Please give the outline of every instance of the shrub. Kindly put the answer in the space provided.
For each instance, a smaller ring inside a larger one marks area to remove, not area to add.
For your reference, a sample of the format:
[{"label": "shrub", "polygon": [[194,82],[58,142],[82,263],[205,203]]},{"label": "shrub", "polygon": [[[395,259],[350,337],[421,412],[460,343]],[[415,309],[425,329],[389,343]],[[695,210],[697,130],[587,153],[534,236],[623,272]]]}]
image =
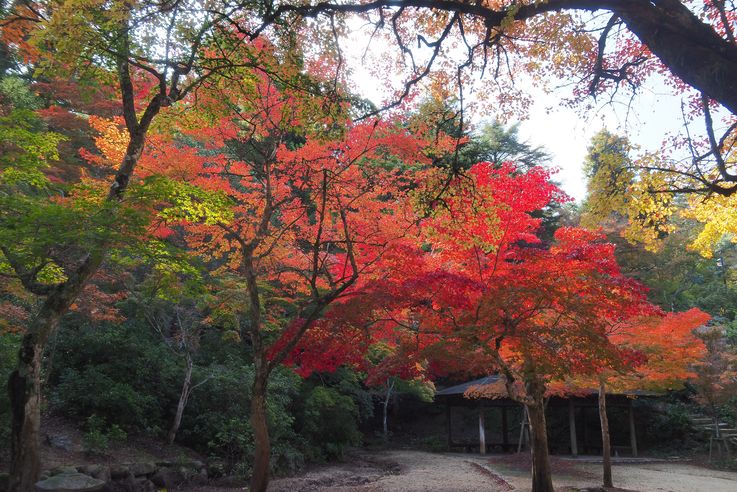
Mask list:
[{"label": "shrub", "polygon": [[84,446],[86,451],[94,453],[101,453],[108,449],[111,442],[124,442],[127,438],[127,433],[115,424],[108,426],[103,418],[93,414],[87,419],[86,426],[86,431],[83,437]]},{"label": "shrub", "polygon": [[[253,377],[253,366],[228,358],[223,365],[218,367],[214,378],[193,393],[182,426],[181,436],[183,441],[224,460],[225,472],[245,477],[250,474],[254,448],[253,436],[249,420],[250,412],[250,394]],[[268,389],[267,412],[271,441],[271,467],[274,472],[294,472],[303,466],[306,443],[295,431],[293,414],[302,380],[291,371],[279,367],[271,376]]]},{"label": "shrub", "polygon": [[360,444],[361,435],[358,430],[357,421],[358,410],[353,400],[348,396],[341,394],[335,388],[317,386],[310,393],[305,402],[302,434],[312,443],[319,443],[320,450],[325,458],[341,458],[347,446]]},{"label": "shrub", "polygon": [[168,427],[176,403],[181,382],[181,369],[178,361],[157,338],[150,336],[144,329],[132,323],[125,326],[105,325],[73,327],[67,326],[60,330],[56,346],[52,348],[53,362],[49,377],[49,400],[53,410],[68,416],[76,417],[83,421],[95,414],[110,426],[115,425],[128,431],[149,431]]},{"label": "shrub", "polygon": [[246,418],[231,418],[223,422],[219,423],[218,429],[212,440],[208,442],[209,451],[225,461],[226,472],[235,474],[244,478],[250,476],[251,470],[249,465],[252,461],[254,447],[253,432]]}]

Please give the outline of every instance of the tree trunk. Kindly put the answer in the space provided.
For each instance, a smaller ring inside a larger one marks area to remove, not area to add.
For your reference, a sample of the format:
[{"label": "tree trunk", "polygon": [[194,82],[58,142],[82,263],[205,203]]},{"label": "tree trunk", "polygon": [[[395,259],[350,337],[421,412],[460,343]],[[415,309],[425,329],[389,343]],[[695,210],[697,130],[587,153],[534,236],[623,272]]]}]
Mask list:
[{"label": "tree trunk", "polygon": [[35,490],[35,485],[40,473],[39,435],[40,423],[41,389],[40,376],[43,347],[35,342],[35,337],[28,333],[22,340],[17,368],[11,373],[8,383],[8,388],[12,413],[11,436],[11,471],[9,479],[9,490],[13,492],[30,492]]},{"label": "tree trunk", "polygon": [[598,397],[600,422],[601,423],[602,443],[603,480],[603,487],[613,487],[611,463],[611,449],[608,419],[606,408],[606,389],[603,377],[600,381]]},{"label": "tree trunk", "polygon": [[[675,75],[698,91],[703,92],[730,110],[733,114],[737,114],[737,46],[725,39],[713,28],[705,23],[680,0],[550,0],[513,5],[506,9],[495,9],[476,2],[440,2],[432,0],[408,0],[395,2],[395,6],[406,8],[431,8],[481,17],[489,28],[500,26],[511,20],[526,20],[551,12],[585,10],[593,12],[607,10],[619,16],[634,35]],[[368,4],[361,2],[350,2],[338,9],[326,1],[302,12],[306,16],[315,17],[322,12],[365,12],[369,10]]]},{"label": "tree trunk", "polygon": [[526,406],[529,418],[531,439],[532,471],[532,492],[554,492],[552,481],[552,475],[549,457],[546,421],[545,414],[544,396],[545,386],[540,380],[526,381],[526,386],[528,402]]},{"label": "tree trunk", "polygon": [[[77,298],[89,279],[97,272],[105,257],[109,245],[103,238],[99,243],[90,245],[88,256],[74,271],[69,274],[67,280],[55,287],[46,297],[24,336],[19,352],[17,366],[9,377],[8,388],[12,414],[11,423],[11,463],[8,492],[34,492],[40,473],[40,446],[39,439],[41,400],[41,358],[48,339],[55,331],[61,318]],[[109,191],[108,201],[116,201],[122,198],[131,174],[143,151],[145,130],[131,137],[124,158]],[[114,211],[110,218],[110,227],[114,227]]]},{"label": "tree trunk", "polygon": [[649,2],[636,2],[622,1],[618,6],[612,1],[613,10],[623,19],[629,29],[677,76],[697,90],[718,101],[733,113],[737,113],[737,47],[723,38],[712,28],[704,23],[679,0],[658,0]]},{"label": "tree trunk", "polygon": [[10,375],[7,388],[11,407],[11,461],[8,492],[33,492],[40,473],[39,433],[41,414],[41,364],[44,348],[49,338],[55,330],[61,317],[76,298],[84,285],[84,281],[78,279],[88,279],[99,266],[101,257],[91,255],[79,269],[77,279],[70,279],[49,294],[31,323],[21,343],[16,369]]},{"label": "tree trunk", "polygon": [[383,406],[383,432],[384,440],[388,442],[388,408],[389,402],[392,392],[394,385],[394,381],[393,378],[387,386],[387,390],[384,401]]},{"label": "tree trunk", "polygon": [[554,492],[552,481],[552,476],[549,458],[547,434],[543,400],[541,398],[532,404],[527,405],[530,424],[532,464],[532,492]]},{"label": "tree trunk", "polygon": [[256,373],[252,389],[251,412],[250,420],[254,435],[254,454],[253,473],[250,483],[250,492],[266,492],[269,482],[270,460],[270,441],[266,411],[266,400],[267,376],[263,370],[259,368],[257,363]]},{"label": "tree trunk", "polygon": [[187,367],[183,384],[174,420],[167,437],[167,440],[169,444],[173,443],[181,423],[184,409],[185,409],[190,392],[191,386],[191,379],[193,368],[193,363],[191,355],[187,354],[186,361]]}]

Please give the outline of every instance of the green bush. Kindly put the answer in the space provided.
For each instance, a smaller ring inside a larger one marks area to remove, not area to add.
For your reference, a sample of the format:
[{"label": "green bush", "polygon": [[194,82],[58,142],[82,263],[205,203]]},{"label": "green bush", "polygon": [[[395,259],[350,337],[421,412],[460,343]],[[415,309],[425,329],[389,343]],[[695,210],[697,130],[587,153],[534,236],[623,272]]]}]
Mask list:
[{"label": "green bush", "polygon": [[663,453],[682,453],[687,450],[696,451],[704,443],[699,441],[699,434],[693,432],[693,426],[690,416],[698,410],[694,405],[675,400],[673,396],[671,401],[641,399],[636,401],[635,414],[638,420],[638,428],[647,429],[643,436],[638,436],[644,448]]},{"label": "green bush", "polygon": [[[224,460],[225,472],[247,477],[250,473],[254,449],[253,435],[249,420],[251,384],[253,380],[253,366],[227,358],[217,369],[217,376],[200,387],[193,393],[182,423],[182,441]],[[281,473],[293,472],[304,466],[305,442],[294,430],[294,413],[302,380],[291,371],[279,367],[272,375],[268,388],[267,411],[271,442],[271,466],[273,471]]]},{"label": "green bush", "polygon": [[129,429],[143,429],[155,424],[160,411],[156,395],[148,394],[138,390],[125,381],[117,381],[109,375],[101,372],[101,367],[90,366],[81,370],[67,368],[62,373],[58,384],[53,390],[51,401],[55,409],[68,416],[76,416],[80,418],[97,414],[107,420]]},{"label": "green bush", "polygon": [[93,415],[100,416],[109,426],[116,425],[128,431],[145,431],[149,433],[168,426],[178,398],[182,374],[180,363],[159,339],[133,323],[122,325],[106,325],[70,327],[62,327],[55,345],[51,347],[49,359],[52,364],[49,379],[49,401],[53,411],[84,421]]},{"label": "green bush", "polygon": [[83,443],[86,451],[94,453],[101,453],[107,450],[110,444],[114,442],[125,442],[127,438],[127,433],[115,424],[108,426],[103,418],[93,414],[87,419],[86,426],[86,431],[83,437]]},{"label": "green bush", "polygon": [[[161,338],[134,316],[121,325],[86,322],[72,315],[66,318],[55,342],[49,347],[47,360],[49,369],[47,391],[52,411],[76,419],[85,429],[85,445],[90,451],[103,452],[116,438],[132,432],[144,432],[148,435],[159,434],[170,426],[177,403],[184,373],[182,361],[166,347]],[[308,459],[323,460],[342,456],[345,446],[357,444],[362,439],[357,425],[371,416],[373,405],[370,393],[361,385],[361,375],[345,369],[303,380],[290,369],[279,367],[271,374],[268,389],[267,412],[271,441],[271,466],[275,473],[291,473],[301,468]],[[248,477],[255,449],[249,420],[253,369],[248,353],[235,344],[224,341],[218,330],[206,331],[195,362],[192,383],[206,382],[196,387],[190,396],[176,440],[222,461],[223,472]]]},{"label": "green bush", "polygon": [[431,435],[423,437],[419,440],[418,445],[421,449],[426,450],[432,452],[444,452],[448,451],[448,447],[447,438],[443,436],[437,435]]},{"label": "green bush", "polygon": [[355,403],[350,397],[342,394],[333,388],[317,386],[310,393],[305,402],[302,433],[312,444],[318,444],[321,452],[325,458],[341,458],[346,447],[359,444],[361,440],[357,422],[358,411]]},{"label": "green bush", "polygon": [[251,468],[247,465],[251,463],[254,449],[253,433],[250,425],[247,419],[243,418],[231,418],[219,424],[217,432],[214,435],[212,440],[208,442],[209,451],[216,456],[224,460],[227,472],[236,474],[244,478],[250,476]]}]

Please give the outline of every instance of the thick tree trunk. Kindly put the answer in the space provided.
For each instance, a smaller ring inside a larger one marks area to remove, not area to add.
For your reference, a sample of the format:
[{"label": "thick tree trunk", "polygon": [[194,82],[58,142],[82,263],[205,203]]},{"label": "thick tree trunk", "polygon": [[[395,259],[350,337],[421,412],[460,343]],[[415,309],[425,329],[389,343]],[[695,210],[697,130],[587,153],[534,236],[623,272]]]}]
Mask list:
[{"label": "thick tree trunk", "polygon": [[[8,492],[34,492],[40,473],[40,446],[39,439],[41,400],[41,359],[47,341],[57,328],[59,321],[79,295],[89,279],[96,273],[103,261],[109,244],[103,239],[100,243],[91,245],[88,256],[66,280],[48,293],[37,314],[28,328],[19,351],[17,366],[9,377],[8,388],[12,414],[11,423],[11,462]],[[122,197],[134,168],[142,153],[144,144],[145,131],[134,136],[129,143],[127,151],[108,196],[108,200],[118,200]],[[114,215],[109,226],[114,227]]]},{"label": "thick tree trunk", "polygon": [[39,432],[41,415],[41,363],[46,343],[57,327],[59,320],[79,294],[86,280],[98,269],[102,257],[91,255],[80,268],[75,279],[71,279],[54,290],[49,294],[28,328],[20,347],[16,369],[11,374],[8,381],[8,393],[11,405],[11,462],[8,491],[13,492],[35,492],[35,483],[38,479],[40,472]]},{"label": "thick tree trunk", "polygon": [[603,473],[603,487],[613,487],[611,460],[611,449],[608,419],[606,408],[606,392],[605,383],[603,379],[600,380],[598,399],[602,438],[602,451]]},{"label": "thick tree trunk", "polygon": [[[242,251],[243,255],[240,271],[245,278],[248,291],[249,309],[249,321],[243,335],[243,340],[250,339],[254,362],[254,381],[252,387],[250,421],[254,437],[254,455],[253,470],[250,482],[250,492],[266,492],[269,483],[270,461],[270,440],[266,410],[266,395],[269,373],[269,363],[266,358],[267,351],[261,333],[261,303],[253,256],[254,242],[249,246],[242,242]],[[268,221],[262,220],[262,227],[268,227]],[[264,217],[270,217],[270,213],[264,211]]]},{"label": "thick tree trunk", "polygon": [[41,391],[40,376],[43,347],[37,343],[32,335],[28,334],[23,338],[17,367],[10,375],[8,385],[12,414],[11,437],[11,471],[9,479],[9,490],[13,492],[33,492],[40,473],[39,437],[40,421]]},{"label": "thick tree trunk", "polygon": [[552,475],[549,458],[547,434],[546,423],[543,401],[541,397],[540,399],[531,404],[527,405],[530,423],[532,464],[532,492],[554,492],[552,481]]},{"label": "thick tree trunk", "polygon": [[191,379],[193,368],[193,363],[191,355],[187,355],[186,361],[187,367],[183,384],[174,420],[167,437],[167,440],[169,444],[173,443],[181,423],[184,409],[185,409],[190,392],[191,386]]},{"label": "thick tree trunk", "polygon": [[733,113],[737,115],[737,46],[719,36],[714,29],[704,23],[679,0],[658,0],[647,2],[622,0],[618,2],[610,1],[605,2],[613,6],[612,10],[622,18],[630,30],[677,76],[697,90],[718,101]]},{"label": "thick tree trunk", "polygon": [[531,439],[532,471],[532,492],[554,492],[552,481],[552,475],[549,456],[544,399],[545,386],[541,381],[534,379],[526,382],[527,400],[526,406],[529,419]]},{"label": "thick tree trunk", "polygon": [[270,441],[266,411],[266,400],[267,378],[267,374],[261,374],[257,365],[256,375],[252,389],[251,412],[250,420],[254,435],[254,444],[255,448],[254,453],[253,473],[250,483],[250,492],[266,492],[269,483],[270,459]]},{"label": "thick tree trunk", "polygon": [[[477,2],[460,2],[433,0],[415,0],[387,1],[378,7],[391,5],[406,8],[432,8],[484,18],[487,26],[491,28],[502,25],[511,19],[526,20],[550,12],[579,10],[596,11],[607,10],[619,16],[627,26],[672,73],[697,90],[716,100],[737,115],[737,46],[721,36],[715,29],[705,23],[680,0],[548,0],[540,2],[515,3],[510,8],[497,10]],[[350,12],[364,12],[375,9],[378,5],[361,2],[350,2],[337,8],[328,2],[321,2],[310,8],[290,6],[281,7],[274,18],[282,13],[300,9],[300,14],[315,18],[319,13],[331,11]]]}]

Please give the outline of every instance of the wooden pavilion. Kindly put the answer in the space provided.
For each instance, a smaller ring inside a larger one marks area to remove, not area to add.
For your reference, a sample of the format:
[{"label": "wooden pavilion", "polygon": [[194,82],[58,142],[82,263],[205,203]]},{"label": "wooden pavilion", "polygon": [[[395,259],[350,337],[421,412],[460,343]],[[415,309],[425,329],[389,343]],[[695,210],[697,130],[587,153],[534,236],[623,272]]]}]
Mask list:
[{"label": "wooden pavilion", "polygon": [[[460,448],[468,449],[477,447],[482,455],[494,447],[505,452],[516,450],[520,451],[529,441],[529,427],[523,405],[507,397],[483,398],[469,398],[465,396],[468,390],[475,387],[500,383],[500,375],[491,375],[436,391],[436,400],[446,406],[447,443],[449,449]],[[566,451],[575,456],[581,453],[601,452],[601,444],[596,445],[595,433],[588,430],[594,418],[598,423],[598,391],[588,389],[577,396],[563,397],[550,396],[546,402],[546,413],[550,430],[550,416],[554,411],[558,417],[567,413],[567,425],[565,419],[558,419],[557,431],[566,426],[568,431]],[[622,446],[613,446],[613,451],[617,454],[621,451],[636,457],[638,453],[635,414],[632,399],[640,397],[657,396],[655,393],[637,392],[607,393],[607,409],[626,412],[629,431],[628,442]],[[468,418],[464,423],[459,421],[457,413],[464,413],[467,418],[469,413],[477,413],[478,431],[468,432]],[[489,420],[493,420],[490,433]],[[459,423],[463,428],[459,429]]]}]

